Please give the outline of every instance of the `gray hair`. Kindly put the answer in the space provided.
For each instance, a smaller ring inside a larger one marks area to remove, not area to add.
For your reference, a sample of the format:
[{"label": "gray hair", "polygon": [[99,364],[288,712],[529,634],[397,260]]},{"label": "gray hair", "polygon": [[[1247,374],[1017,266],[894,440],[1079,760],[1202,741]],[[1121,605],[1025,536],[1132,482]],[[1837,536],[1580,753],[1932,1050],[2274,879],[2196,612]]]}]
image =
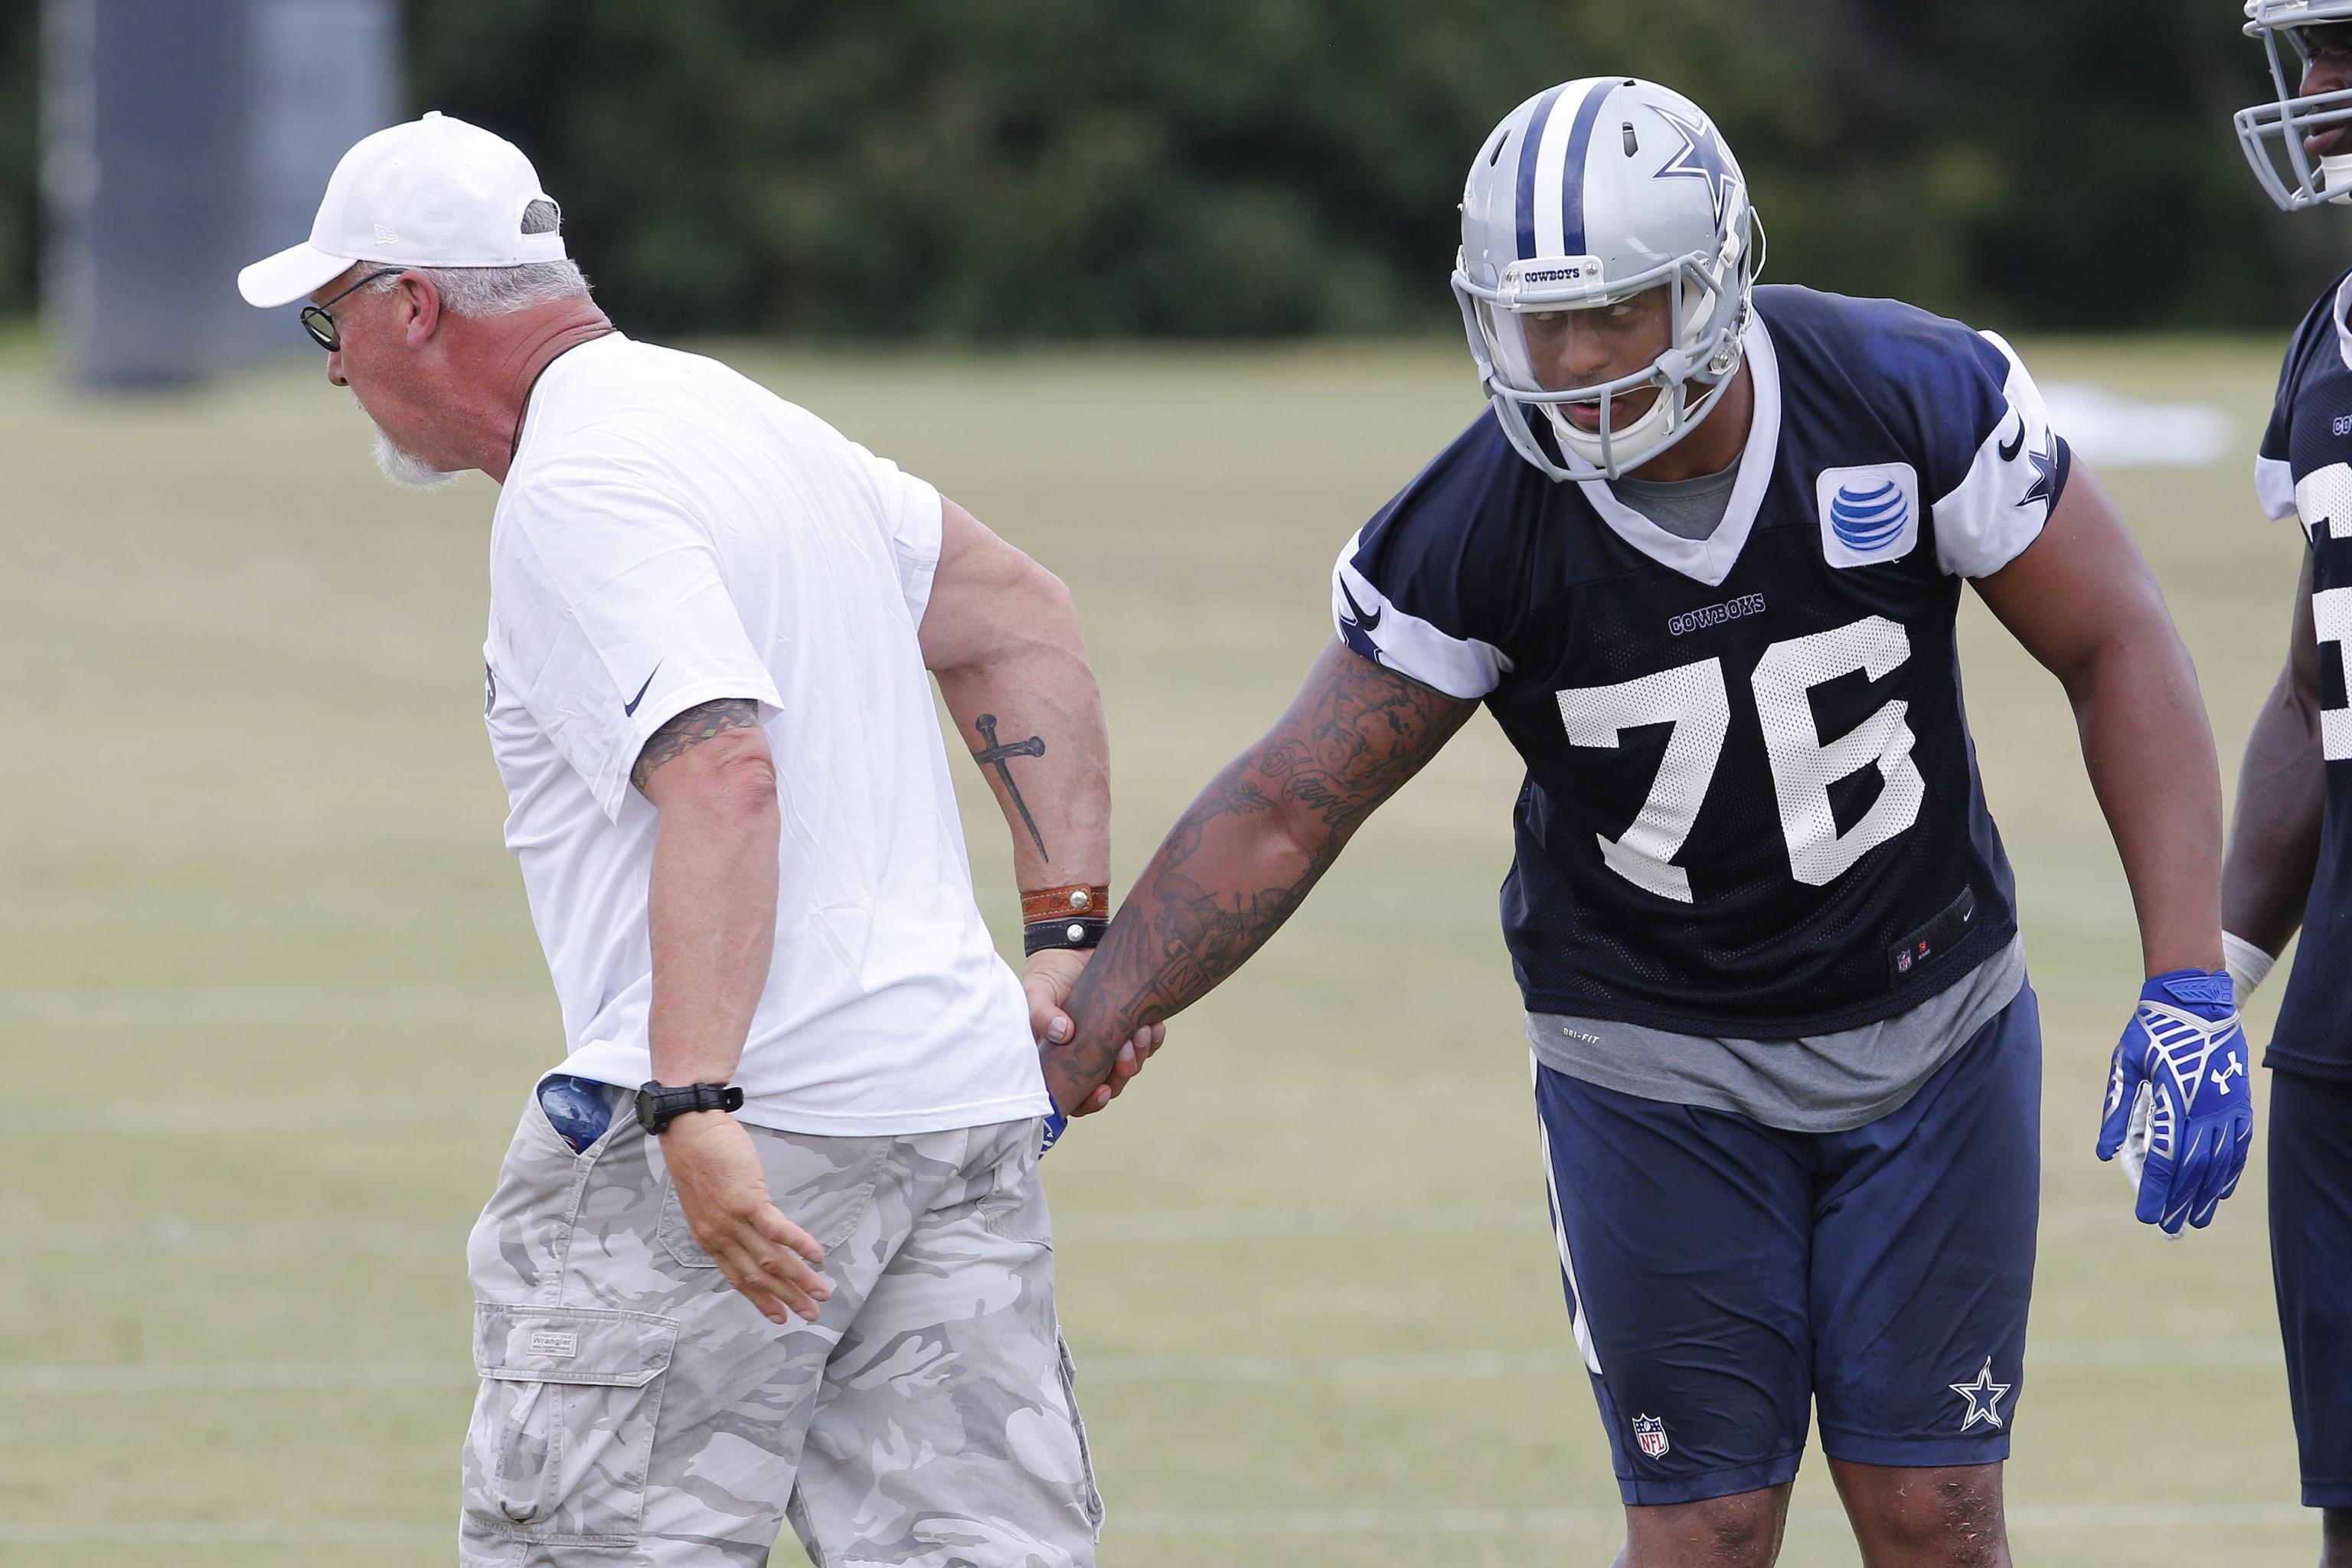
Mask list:
[{"label": "gray hair", "polygon": [[[575,262],[570,259],[502,267],[439,268],[416,268],[434,282],[444,310],[461,317],[484,318],[499,316],[540,304],[590,296],[590,285]],[[526,235],[560,233],[560,208],[552,201],[534,200],[525,209],[520,231]],[[386,278],[375,287],[389,287],[396,279]]]}]

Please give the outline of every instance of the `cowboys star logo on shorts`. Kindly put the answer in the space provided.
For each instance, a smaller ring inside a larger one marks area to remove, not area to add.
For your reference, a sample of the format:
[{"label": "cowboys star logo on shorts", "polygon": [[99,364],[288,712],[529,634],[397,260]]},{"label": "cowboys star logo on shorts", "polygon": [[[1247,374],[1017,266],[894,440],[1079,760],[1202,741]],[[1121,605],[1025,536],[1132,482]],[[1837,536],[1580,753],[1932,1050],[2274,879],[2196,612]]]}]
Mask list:
[{"label": "cowboys star logo on shorts", "polygon": [[1948,1384],[1951,1392],[1961,1396],[1967,1405],[1961,1417],[1961,1431],[1966,1432],[1981,1423],[1998,1428],[2004,1425],[1999,1408],[2000,1400],[2011,1392],[2012,1385],[1993,1383],[1990,1358],[1987,1357],[1982,1368],[1971,1383]]},{"label": "cowboys star logo on shorts", "polygon": [[1637,1415],[1632,1418],[1631,1424],[1641,1451],[1653,1459],[1663,1458],[1671,1447],[1661,1418],[1646,1415]]}]

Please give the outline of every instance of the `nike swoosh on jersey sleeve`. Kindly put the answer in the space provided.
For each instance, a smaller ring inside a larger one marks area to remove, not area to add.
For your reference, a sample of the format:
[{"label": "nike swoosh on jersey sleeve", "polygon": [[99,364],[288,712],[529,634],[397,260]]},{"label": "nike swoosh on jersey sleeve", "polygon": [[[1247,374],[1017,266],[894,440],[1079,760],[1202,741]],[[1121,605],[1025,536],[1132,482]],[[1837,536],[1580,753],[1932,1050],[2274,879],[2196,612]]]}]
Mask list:
[{"label": "nike swoosh on jersey sleeve", "polygon": [[1945,573],[1972,578],[1987,576],[2007,565],[2036,540],[2053,509],[2070,471],[2071,457],[2051,424],[2042,397],[2021,359],[1999,334],[1987,331],[1976,335],[1999,352],[2003,376],[1997,401],[2000,415],[1984,434],[1960,481],[1933,504],[1937,554]]},{"label": "nike swoosh on jersey sleeve", "polygon": [[1507,657],[1490,643],[1449,634],[1431,622],[1400,609],[1353,563],[1362,539],[1360,533],[1342,551],[1333,573],[1332,605],[1336,633],[1353,651],[1453,697],[1473,701],[1494,690],[1511,666]]}]

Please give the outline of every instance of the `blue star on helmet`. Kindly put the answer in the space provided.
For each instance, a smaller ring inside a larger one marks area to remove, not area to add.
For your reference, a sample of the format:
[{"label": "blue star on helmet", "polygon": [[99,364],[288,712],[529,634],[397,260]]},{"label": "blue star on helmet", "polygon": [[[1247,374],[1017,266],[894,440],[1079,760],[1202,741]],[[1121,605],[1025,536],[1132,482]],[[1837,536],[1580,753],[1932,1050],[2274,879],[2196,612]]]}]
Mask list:
[{"label": "blue star on helmet", "polygon": [[1741,183],[1714,125],[1703,118],[1695,122],[1672,110],[1660,107],[1656,111],[1680,137],[1681,144],[1653,178],[1689,178],[1706,181],[1717,227],[1725,222],[1731,190]]},{"label": "blue star on helmet", "polygon": [[1961,1429],[1964,1433],[1980,1423],[1998,1428],[2004,1424],[1997,1407],[2000,1399],[2011,1392],[2012,1385],[1996,1384],[1991,1380],[1990,1356],[1972,1383],[1948,1384],[1948,1388],[1968,1402],[1962,1417]]},{"label": "blue star on helmet", "polygon": [[2057,462],[2055,431],[2047,433],[2047,445],[2024,454],[2034,476],[2018,504],[2028,505],[2037,501],[2053,505]]}]

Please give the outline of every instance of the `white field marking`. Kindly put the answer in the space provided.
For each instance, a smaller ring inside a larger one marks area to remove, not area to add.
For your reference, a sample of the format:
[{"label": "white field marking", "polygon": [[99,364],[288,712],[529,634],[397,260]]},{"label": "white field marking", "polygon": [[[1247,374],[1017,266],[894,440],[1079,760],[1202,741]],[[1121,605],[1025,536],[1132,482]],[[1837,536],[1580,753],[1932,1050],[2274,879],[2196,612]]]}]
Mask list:
[{"label": "white field marking", "polygon": [[[1064,1244],[1160,1246],[1171,1243],[1276,1241],[1393,1237],[1485,1238],[1523,1237],[1541,1242],[1549,1234],[1539,1199],[1530,1205],[1443,1205],[1380,1208],[1321,1207],[1063,1211],[1055,1215],[1056,1239]],[[51,1255],[100,1255],[141,1247],[181,1253],[236,1254],[438,1252],[462,1245],[472,1216],[438,1225],[411,1221],[304,1221],[213,1222],[163,1215],[143,1221],[52,1222],[11,1227],[10,1247]],[[117,1107],[131,1122],[202,1131],[210,1127],[185,1128],[187,1119],[209,1122],[222,1108],[211,1105]],[[364,1111],[353,1101],[326,1125],[341,1133],[343,1116],[381,1118],[388,1106],[394,1118],[441,1113],[425,1102],[378,1101]],[[222,1126],[222,1135],[249,1136],[249,1126]],[[505,1124],[520,1114],[521,1092]]]},{"label": "white field marking", "polygon": [[[1055,1215],[1056,1239],[1065,1245],[1157,1247],[1187,1242],[1230,1243],[1404,1237],[1472,1240],[1519,1237],[1541,1247],[1551,1242],[1538,1188],[1530,1183],[1528,1203],[1390,1206],[1204,1207],[1192,1209],[1061,1210]],[[287,1220],[214,1222],[160,1215],[142,1221],[50,1222],[13,1226],[8,1236],[12,1250],[41,1256],[102,1256],[139,1249],[243,1257],[440,1254],[463,1244],[471,1215],[445,1222]],[[50,1130],[56,1137],[82,1137],[93,1117],[110,1130],[149,1135],[249,1137],[250,1100],[232,1108],[224,1102],[176,1102],[92,1107],[81,1121]],[[366,1125],[404,1129],[422,1121],[447,1122],[447,1109],[437,1101],[323,1100],[272,1102],[274,1111],[313,1118],[307,1124],[339,1137]],[[2044,1205],[2042,1231],[2064,1225],[2134,1239],[2145,1229],[2131,1218],[2127,1201]],[[515,1110],[506,1112],[488,1101],[464,1113],[466,1124],[510,1128],[522,1099],[519,1089]]]},{"label": "white field marking", "polygon": [[[1584,1508],[1507,1509],[1183,1510],[1114,1510],[1107,1530],[1115,1536],[1251,1535],[1556,1534],[1572,1531],[1612,1532],[1622,1528],[1623,1516],[1614,1506]],[[457,1531],[452,1520],[348,1521],[257,1521],[0,1522],[0,1544],[30,1546],[387,1545],[447,1542]],[[2014,1531],[2179,1530],[2185,1528],[2312,1528],[2310,1511],[2291,1503],[2107,1502],[2012,1506],[2006,1513]],[[1844,1532],[1848,1527],[1843,1513],[1831,1507],[1792,1507],[1788,1526],[1800,1532]]]},{"label": "white field marking", "polygon": [[[1509,1510],[1386,1510],[1181,1511],[1113,1510],[1106,1531],[1147,1535],[1199,1534],[1465,1534],[1552,1533],[1579,1530],[1615,1531],[1622,1527],[1623,1512],[1613,1507]],[[2314,1527],[2311,1512],[2293,1503],[2098,1503],[2011,1506],[2006,1512],[2010,1528],[2021,1531],[2277,1527]],[[1788,1524],[1792,1531],[1845,1533],[1850,1528],[1842,1510],[1799,1505],[1790,1509]]]},{"label": "white field marking", "polygon": [[[1473,1350],[1444,1352],[1306,1356],[1214,1354],[1101,1355],[1077,1358],[1078,1377],[1085,1386],[1142,1385],[1291,1386],[1307,1384],[1382,1387],[1406,1383],[1457,1383],[1545,1378],[1575,1381],[1584,1373],[1582,1358],[1570,1347],[1556,1350]],[[464,1362],[285,1362],[0,1365],[0,1391],[27,1395],[125,1396],[204,1392],[266,1393],[449,1388],[475,1384],[475,1371]],[[2229,1368],[2275,1365],[2283,1357],[2275,1339],[2234,1339],[2053,1341],[2029,1346],[2027,1372],[2084,1367],[2171,1367]]]},{"label": "white field marking", "polygon": [[488,903],[512,896],[511,914],[523,919],[526,908],[518,888],[496,886],[400,889],[331,882],[302,888],[89,886],[0,891],[0,921],[35,921],[47,928],[76,921],[104,921],[118,928],[126,922],[126,909],[140,924],[196,923],[210,931],[227,925],[314,927],[322,919],[357,925],[404,925],[422,916],[442,925],[465,919],[478,926],[507,925],[506,910],[489,913]]},{"label": "white field marking", "polygon": [[544,985],[513,983],[388,982],[315,983],[214,983],[183,985],[56,987],[0,986],[0,1028],[34,1028],[278,1024],[331,1020],[346,1028],[354,1017],[368,1022],[409,1023],[478,1017],[487,1011],[503,1018],[516,1012],[551,1013],[551,998]]},{"label": "white field marking", "polygon": [[0,1522],[0,1546],[152,1546],[173,1548],[230,1545],[268,1546],[359,1545],[400,1545],[454,1542],[458,1530],[455,1517],[446,1521],[220,1521],[133,1522]]},{"label": "white field marking", "polygon": [[502,1106],[488,1097],[454,1109],[446,1101],[424,1098],[326,1096],[236,1100],[106,1103],[78,1109],[76,1119],[48,1118],[30,1127],[10,1129],[10,1140],[85,1141],[92,1131],[140,1138],[221,1139],[249,1142],[257,1127],[268,1127],[273,1139],[309,1136],[347,1141],[355,1137],[397,1136],[413,1139],[422,1131],[440,1132],[461,1128],[513,1129],[530,1087],[527,1079],[518,1081],[512,1104]]}]

